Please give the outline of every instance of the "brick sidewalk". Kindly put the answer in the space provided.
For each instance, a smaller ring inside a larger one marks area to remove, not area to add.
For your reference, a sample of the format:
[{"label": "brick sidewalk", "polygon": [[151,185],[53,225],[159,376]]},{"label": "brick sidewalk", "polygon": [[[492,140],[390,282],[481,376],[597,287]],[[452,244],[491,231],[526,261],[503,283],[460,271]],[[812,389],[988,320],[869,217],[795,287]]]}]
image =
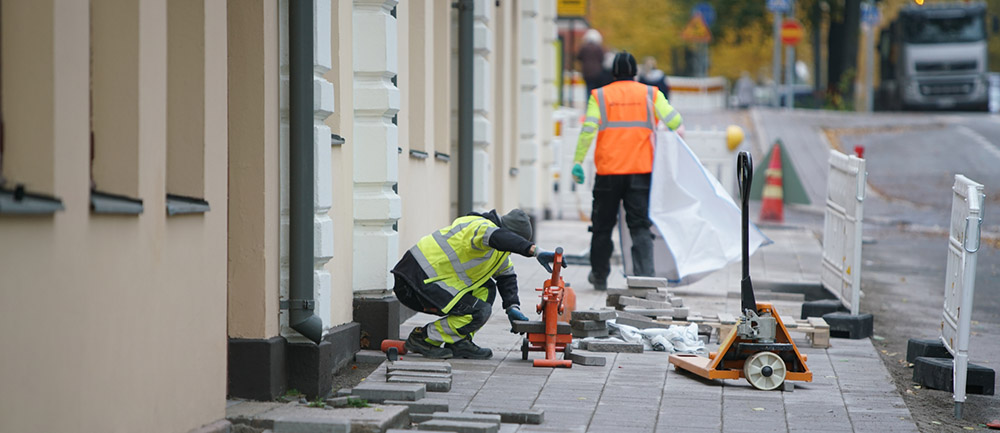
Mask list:
[{"label": "brick sidewalk", "polygon": [[[453,384],[450,393],[429,393],[428,397],[447,399],[451,411],[470,411],[478,409],[540,409],[546,411],[542,425],[502,424],[501,432],[630,432],[861,431],[914,432],[918,430],[870,340],[833,339],[830,349],[811,349],[804,339],[795,341],[808,358],[807,365],[813,372],[813,383],[795,382],[794,392],[758,391],[744,381],[706,381],[668,365],[666,353],[606,354],[609,362],[603,367],[574,366],[570,369],[535,368],[521,359],[520,336],[510,334],[507,320],[497,301],[491,320],[475,337],[477,344],[494,349],[494,358],[486,361],[452,360]],[[792,228],[762,228],[775,244],[760,249],[751,260],[751,276],[756,283],[816,283],[818,276],[820,245],[812,231]],[[740,264],[735,263],[697,283],[672,290],[683,291],[684,303],[694,312],[709,318],[720,312],[738,313],[739,300],[728,295],[739,290]],[[541,221],[536,229],[539,246],[548,250],[560,246],[570,252],[586,250],[590,238],[583,221]],[[535,290],[548,275],[533,259],[515,257],[523,309],[534,321],[533,307],[539,298]],[[605,293],[596,291],[586,281],[589,266],[570,266],[563,275],[577,293],[577,309],[602,308],[605,303]],[[419,313],[401,326],[401,336],[435,318]],[[773,302],[783,316],[799,316],[800,303],[794,301]],[[609,287],[625,287],[619,264],[609,279]],[[385,382],[385,365],[381,366],[366,381]],[[405,356],[406,360],[420,360],[420,356]],[[533,351],[531,359],[541,356]]]}]

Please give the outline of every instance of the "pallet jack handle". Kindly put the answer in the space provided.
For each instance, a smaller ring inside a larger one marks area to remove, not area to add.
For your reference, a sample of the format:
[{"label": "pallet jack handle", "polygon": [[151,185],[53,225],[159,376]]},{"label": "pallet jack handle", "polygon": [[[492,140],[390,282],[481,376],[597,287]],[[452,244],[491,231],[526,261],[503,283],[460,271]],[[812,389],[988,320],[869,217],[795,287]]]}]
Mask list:
[{"label": "pallet jack handle", "polygon": [[753,176],[753,164],[751,154],[746,151],[741,151],[737,156],[737,177],[741,200],[742,213],[741,217],[742,229],[742,270],[741,293],[741,307],[744,312],[749,311],[757,312],[757,306],[749,273],[749,198],[750,186]]}]

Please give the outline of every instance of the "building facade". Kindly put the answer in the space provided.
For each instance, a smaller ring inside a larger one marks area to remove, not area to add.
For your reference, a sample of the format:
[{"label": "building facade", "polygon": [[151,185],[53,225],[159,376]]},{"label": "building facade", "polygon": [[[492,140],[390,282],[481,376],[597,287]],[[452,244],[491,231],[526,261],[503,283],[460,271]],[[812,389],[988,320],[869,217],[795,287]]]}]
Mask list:
[{"label": "building facade", "polygon": [[[9,392],[0,393],[0,431],[130,431],[175,432],[224,426],[226,397],[273,399],[293,387],[313,397],[330,392],[332,374],[359,350],[396,336],[406,314],[392,295],[391,267],[419,238],[458,217],[458,14],[451,1],[341,0],[5,0],[0,3],[0,340],[0,381]],[[475,210],[522,208],[539,218],[548,189],[554,142],[550,120],[555,98],[555,0],[474,0],[473,6],[473,202]],[[316,333],[300,323],[319,324]]]}]

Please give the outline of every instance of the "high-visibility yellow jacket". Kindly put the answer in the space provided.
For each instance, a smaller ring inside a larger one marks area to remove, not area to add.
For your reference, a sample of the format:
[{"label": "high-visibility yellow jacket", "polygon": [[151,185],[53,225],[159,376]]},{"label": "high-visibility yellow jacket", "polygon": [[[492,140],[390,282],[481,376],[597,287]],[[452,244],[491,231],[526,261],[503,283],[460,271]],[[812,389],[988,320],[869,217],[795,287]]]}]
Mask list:
[{"label": "high-visibility yellow jacket", "polygon": [[682,124],[681,117],[657,88],[629,80],[621,80],[592,91],[588,104],[586,118],[579,137],[574,161],[581,164],[596,133],[595,165],[598,175],[640,174],[652,172],[653,150],[653,134],[657,119],[662,120],[668,128],[675,130]]},{"label": "high-visibility yellow jacket", "polygon": [[[507,280],[501,289],[505,307],[518,303],[513,265],[509,251],[504,251],[491,246],[490,238],[500,230],[510,236],[511,232],[500,229],[495,221],[483,216],[474,214],[457,218],[452,224],[423,237],[408,251],[424,273],[422,281],[413,281],[413,285],[425,298],[440,306],[443,313],[447,313],[461,297],[470,292],[475,296],[485,301],[490,295],[486,282],[493,278]],[[415,278],[413,270],[401,262],[393,272]],[[516,237],[515,245],[526,254],[532,245],[529,241]]]}]

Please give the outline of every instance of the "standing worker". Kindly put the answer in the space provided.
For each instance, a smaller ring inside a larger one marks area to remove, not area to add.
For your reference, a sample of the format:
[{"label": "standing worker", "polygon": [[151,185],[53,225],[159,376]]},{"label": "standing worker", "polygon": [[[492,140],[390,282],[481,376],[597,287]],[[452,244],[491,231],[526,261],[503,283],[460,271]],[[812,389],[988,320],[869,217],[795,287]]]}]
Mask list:
[{"label": "standing worker", "polygon": [[501,217],[493,210],[482,214],[474,213],[458,218],[450,225],[425,236],[404,254],[392,271],[395,278],[394,292],[401,303],[414,310],[443,317],[413,330],[404,344],[406,350],[421,354],[426,357],[442,359],[453,358],[487,359],[493,356],[491,349],[479,347],[471,341],[474,333],[484,325],[491,314],[493,302],[498,291],[502,299],[502,305],[511,323],[528,320],[519,309],[518,288],[510,253],[515,253],[528,257],[536,257],[543,267],[551,269],[555,253],[540,250],[531,241],[532,229],[528,215],[518,208]]},{"label": "standing worker", "polygon": [[597,290],[606,290],[613,247],[611,236],[615,226],[620,206],[623,202],[632,242],[633,271],[638,276],[654,276],[652,235],[650,230],[651,222],[648,216],[650,183],[654,152],[654,131],[657,120],[662,120],[667,127],[683,135],[682,118],[657,88],[636,82],[636,59],[629,53],[624,51],[615,56],[612,72],[616,81],[591,92],[585,119],[578,141],[572,174],[577,184],[584,182],[583,160],[596,133],[597,139],[595,153],[596,176],[594,181],[593,194],[590,260],[592,269],[588,278]]}]

